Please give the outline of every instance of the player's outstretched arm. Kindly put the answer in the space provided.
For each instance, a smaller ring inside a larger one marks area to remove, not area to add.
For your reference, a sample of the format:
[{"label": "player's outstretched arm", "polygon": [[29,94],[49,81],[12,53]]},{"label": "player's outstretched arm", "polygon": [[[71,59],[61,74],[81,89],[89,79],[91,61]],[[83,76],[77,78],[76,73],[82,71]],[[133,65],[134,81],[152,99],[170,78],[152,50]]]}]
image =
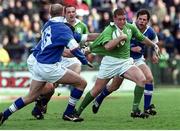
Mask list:
[{"label": "player's outstretched arm", "polygon": [[75,39],[71,39],[67,46],[70,50],[73,55],[78,58],[83,65],[87,65],[92,68],[92,65],[87,59],[79,47],[79,45],[76,41]]},{"label": "player's outstretched arm", "polygon": [[145,39],[141,42],[145,44],[145,45],[152,46],[153,47],[155,52],[158,58],[159,56],[160,58],[160,50],[157,44],[153,43],[149,38],[145,37]]}]

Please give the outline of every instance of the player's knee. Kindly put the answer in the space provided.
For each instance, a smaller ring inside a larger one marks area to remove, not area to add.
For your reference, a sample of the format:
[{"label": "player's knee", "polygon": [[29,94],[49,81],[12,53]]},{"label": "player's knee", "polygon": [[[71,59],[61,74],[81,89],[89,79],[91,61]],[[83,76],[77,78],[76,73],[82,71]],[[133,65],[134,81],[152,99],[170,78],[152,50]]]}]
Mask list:
[{"label": "player's knee", "polygon": [[153,77],[151,76],[147,76],[146,78],[146,82],[149,83],[153,83]]},{"label": "player's knee", "polygon": [[44,94],[42,95],[47,94],[49,93],[52,92],[54,93],[54,89],[55,89],[54,85],[51,83],[47,83],[43,89],[41,90],[41,94]]},{"label": "player's knee", "polygon": [[84,89],[87,85],[87,81],[84,79],[83,79],[81,84]]},{"label": "player's knee", "polygon": [[51,83],[47,83],[45,87],[48,89],[50,90],[48,91],[53,91],[55,88],[53,84]]},{"label": "player's knee", "polygon": [[145,77],[142,77],[139,82],[140,83],[137,83],[139,86],[144,87],[147,82]]},{"label": "player's knee", "polygon": [[80,89],[83,90],[84,90],[87,85],[87,83],[85,79],[81,79],[78,83],[77,82],[75,86]]}]

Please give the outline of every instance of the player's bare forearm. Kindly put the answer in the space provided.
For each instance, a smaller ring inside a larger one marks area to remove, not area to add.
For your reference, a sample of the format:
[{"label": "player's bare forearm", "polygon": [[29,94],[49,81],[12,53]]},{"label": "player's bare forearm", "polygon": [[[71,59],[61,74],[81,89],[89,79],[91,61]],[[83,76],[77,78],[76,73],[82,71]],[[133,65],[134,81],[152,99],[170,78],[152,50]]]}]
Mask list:
[{"label": "player's bare forearm", "polygon": [[75,56],[71,53],[70,49],[64,49],[63,56],[65,57],[67,57],[70,58]]},{"label": "player's bare forearm", "polygon": [[152,42],[149,38],[145,37],[145,39],[141,42],[144,43],[146,45],[153,47],[155,52],[158,58],[160,55],[160,51],[158,45]]},{"label": "player's bare forearm", "polygon": [[120,45],[121,45],[121,42],[125,42],[127,38],[127,35],[123,34],[125,35],[122,35],[119,37],[115,39],[111,40],[104,45],[105,49],[107,50],[111,50],[115,48]]},{"label": "player's bare forearm", "polygon": [[153,48],[154,44],[149,38],[145,37],[145,39],[141,42],[144,44],[148,46],[152,46]]},{"label": "player's bare forearm", "polygon": [[139,52],[140,53],[142,49],[140,46],[135,46],[137,47],[131,47],[131,51],[135,52]]},{"label": "player's bare forearm", "polygon": [[87,38],[87,42],[92,41],[93,41],[98,37],[100,33],[89,33]]}]

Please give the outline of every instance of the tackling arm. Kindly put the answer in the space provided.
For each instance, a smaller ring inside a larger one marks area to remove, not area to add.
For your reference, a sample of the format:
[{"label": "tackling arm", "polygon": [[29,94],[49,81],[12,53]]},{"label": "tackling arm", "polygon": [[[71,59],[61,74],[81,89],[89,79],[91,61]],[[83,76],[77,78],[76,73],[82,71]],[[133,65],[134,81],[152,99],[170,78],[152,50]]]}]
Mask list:
[{"label": "tackling arm", "polygon": [[145,45],[152,46],[153,47],[155,52],[158,57],[160,56],[160,50],[157,44],[153,43],[149,38],[145,37],[145,39],[141,42],[145,44]]},{"label": "tackling arm", "polygon": [[69,47],[67,48],[69,48],[71,53],[80,60],[80,61],[83,65],[87,65],[92,68],[93,66],[86,58],[85,56],[81,51],[79,47],[79,44],[74,40],[76,39],[71,39],[67,46]]}]

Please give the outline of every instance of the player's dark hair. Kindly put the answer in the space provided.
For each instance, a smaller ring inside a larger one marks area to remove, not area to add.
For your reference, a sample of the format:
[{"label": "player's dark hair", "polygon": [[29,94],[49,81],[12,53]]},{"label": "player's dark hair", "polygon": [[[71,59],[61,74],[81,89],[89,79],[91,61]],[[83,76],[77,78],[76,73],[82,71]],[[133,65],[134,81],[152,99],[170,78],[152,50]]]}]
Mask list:
[{"label": "player's dark hair", "polygon": [[70,7],[74,7],[76,10],[76,7],[74,5],[69,4],[65,5],[64,13],[65,12],[66,14],[66,9]]},{"label": "player's dark hair", "polygon": [[151,16],[150,15],[149,11],[146,9],[140,9],[137,13],[136,17],[138,18],[140,15],[147,15],[147,18],[149,22]]}]

